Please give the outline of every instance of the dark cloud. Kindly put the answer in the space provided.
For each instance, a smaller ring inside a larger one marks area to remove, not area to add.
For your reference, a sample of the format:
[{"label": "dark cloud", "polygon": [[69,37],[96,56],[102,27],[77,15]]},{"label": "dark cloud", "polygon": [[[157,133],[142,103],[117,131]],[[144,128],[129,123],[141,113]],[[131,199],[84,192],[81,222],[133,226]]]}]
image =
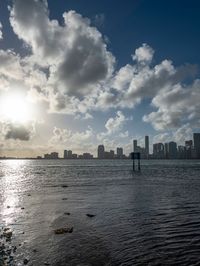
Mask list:
[{"label": "dark cloud", "polygon": [[31,139],[33,131],[32,133],[32,129],[33,130],[31,126],[29,129],[29,127],[22,125],[13,124],[9,123],[11,124],[7,124],[4,130],[5,130],[5,139],[11,139],[25,141],[29,141]]}]

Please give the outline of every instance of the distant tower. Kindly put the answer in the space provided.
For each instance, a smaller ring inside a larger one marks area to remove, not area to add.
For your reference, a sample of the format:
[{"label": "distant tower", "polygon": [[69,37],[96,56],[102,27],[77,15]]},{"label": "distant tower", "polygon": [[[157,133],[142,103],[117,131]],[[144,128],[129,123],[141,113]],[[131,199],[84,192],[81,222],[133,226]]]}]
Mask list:
[{"label": "distant tower", "polygon": [[72,159],[72,151],[70,150],[69,149],[67,154],[68,156],[67,155],[68,159]]},{"label": "distant tower", "polygon": [[168,152],[169,159],[176,159],[177,157],[177,143],[172,141],[170,142],[169,142],[168,147],[168,151],[169,153]]},{"label": "distant tower", "polygon": [[193,135],[194,143],[194,147],[196,155],[195,157],[199,159],[200,157],[200,133],[194,133]]},{"label": "distant tower", "polygon": [[123,148],[121,148],[117,147],[117,158],[122,158],[123,156]]},{"label": "distant tower", "polygon": [[67,159],[68,158],[67,154],[67,150],[64,150],[64,159]]},{"label": "distant tower", "polygon": [[137,140],[133,140],[133,151],[136,152],[137,152]]},{"label": "distant tower", "polygon": [[104,145],[99,145],[98,148],[97,154],[98,152],[98,157],[99,159],[103,159],[104,157],[104,151],[105,153]]},{"label": "distant tower", "polygon": [[145,136],[145,152],[148,159],[149,156],[149,136]]}]

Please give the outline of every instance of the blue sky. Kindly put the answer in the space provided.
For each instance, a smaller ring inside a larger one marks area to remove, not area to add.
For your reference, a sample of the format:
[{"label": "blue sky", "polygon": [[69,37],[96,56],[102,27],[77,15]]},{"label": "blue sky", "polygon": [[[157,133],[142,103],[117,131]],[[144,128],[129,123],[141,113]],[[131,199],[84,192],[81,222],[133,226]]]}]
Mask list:
[{"label": "blue sky", "polygon": [[[24,107],[32,110],[32,114],[26,122],[18,120],[14,116],[6,117],[4,109],[0,115],[0,125],[3,132],[1,138],[1,153],[12,155],[34,155],[55,149],[60,152],[64,149],[70,148],[77,152],[81,152],[86,149],[94,154],[98,144],[104,143],[109,150],[122,145],[127,153],[131,150],[131,142],[133,138],[143,139],[144,135],[150,135],[151,142],[175,140],[179,143],[192,136],[192,132],[198,132],[200,127],[198,100],[200,99],[199,76],[200,52],[199,15],[200,5],[199,1],[144,1],[94,1],[90,0],[64,1],[14,0],[0,2],[0,17],[2,37],[0,41],[0,76],[2,85],[0,91],[1,101],[6,102],[6,94],[11,98],[17,93],[27,103]],[[9,67],[9,61],[13,68]],[[65,23],[63,18],[65,12]],[[15,75],[11,72],[20,74]]]}]

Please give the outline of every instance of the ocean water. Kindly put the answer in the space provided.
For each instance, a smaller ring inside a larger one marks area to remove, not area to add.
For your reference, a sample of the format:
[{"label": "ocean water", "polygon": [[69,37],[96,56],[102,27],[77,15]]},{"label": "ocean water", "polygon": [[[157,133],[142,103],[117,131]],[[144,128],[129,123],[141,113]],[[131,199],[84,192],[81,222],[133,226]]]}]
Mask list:
[{"label": "ocean water", "polygon": [[[29,261],[27,265],[41,266],[46,265],[60,266],[69,265],[103,265],[200,265],[200,161],[186,161],[176,160],[172,161],[146,160],[142,161],[142,172],[132,172],[132,162],[128,160],[1,160],[0,165],[0,228],[8,227],[12,232],[12,237],[6,245],[17,246],[16,252],[12,254],[13,258],[7,265],[24,265],[24,258]],[[66,226],[73,226],[73,232],[60,235],[55,235],[54,230]],[[88,218],[87,213],[96,215]]]}]

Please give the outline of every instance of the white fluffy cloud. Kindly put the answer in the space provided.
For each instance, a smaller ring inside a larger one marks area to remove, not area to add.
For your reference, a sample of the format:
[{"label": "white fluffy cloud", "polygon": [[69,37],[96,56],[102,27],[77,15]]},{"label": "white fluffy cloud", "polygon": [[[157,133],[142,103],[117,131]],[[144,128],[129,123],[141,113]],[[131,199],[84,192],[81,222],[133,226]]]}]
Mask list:
[{"label": "white fluffy cloud", "polygon": [[193,127],[200,127],[200,120],[199,116],[200,112],[200,107],[199,103],[200,99],[200,80],[195,80],[192,85],[184,86],[180,84],[177,84],[173,86],[169,86],[159,91],[156,96],[152,99],[152,103],[157,110],[149,114],[144,116],[143,118],[145,122],[149,122],[153,125],[156,130],[166,130],[180,127],[186,123]]},{"label": "white fluffy cloud", "polygon": [[105,125],[105,127],[107,130],[108,134],[114,133],[120,130],[123,126],[126,120],[126,119],[122,112],[121,111],[117,111],[116,116],[117,117],[112,117],[108,119]]},{"label": "white fluffy cloud", "polygon": [[2,29],[3,27],[1,21],[0,24],[0,40],[3,39],[3,34]]},{"label": "white fluffy cloud", "polygon": [[[49,73],[48,84],[53,88],[55,92],[65,95],[76,96],[82,96],[90,93],[103,82],[110,77],[113,71],[113,65],[115,60],[112,54],[109,52],[100,32],[95,28],[90,25],[90,20],[73,11],[65,12],[63,15],[64,22],[61,26],[57,20],[50,20],[48,8],[46,1],[28,0],[15,0],[11,12],[10,20],[14,31],[20,39],[21,39],[31,48],[33,55],[32,60],[37,60],[37,64],[43,65],[48,69]],[[58,103],[57,108],[61,107]]]},{"label": "white fluffy cloud", "polygon": [[140,63],[144,64],[149,63],[151,63],[154,53],[154,51],[149,45],[145,44],[142,45],[142,46],[135,50],[135,54],[132,56],[133,60],[135,60]]},{"label": "white fluffy cloud", "polygon": [[98,134],[97,135],[97,139],[101,141],[106,137],[107,138],[110,136],[115,137],[113,136],[117,134],[118,137],[123,138],[128,137],[128,131],[124,132],[121,132],[126,122],[127,121],[132,120],[132,117],[128,118],[126,118],[122,111],[117,111],[115,117],[111,117],[107,120],[105,124],[106,132],[102,132]]},{"label": "white fluffy cloud", "polygon": [[[90,20],[72,10],[64,13],[62,22],[50,19],[47,0],[13,0],[13,4],[10,8],[10,23],[17,37],[23,41],[26,57],[9,50],[0,50],[0,91],[13,90],[17,87],[26,92],[30,101],[39,103],[51,113],[70,114],[77,118],[86,119],[92,118],[91,114],[92,110],[103,111],[111,108],[118,110],[115,116],[108,119],[105,124],[105,132],[97,133],[98,140],[116,135],[120,138],[125,138],[129,136],[129,131],[121,132],[127,119],[122,110],[126,108],[133,108],[147,98],[151,103],[154,110],[143,117],[143,121],[150,123],[157,130],[176,130],[174,137],[178,140],[184,130],[190,132],[184,125],[188,128],[200,127],[200,109],[199,105],[200,99],[200,81],[195,77],[197,70],[195,66],[187,65],[176,67],[171,60],[166,59],[159,63],[155,64],[153,59],[155,51],[147,44],[143,44],[135,50],[132,56],[132,62],[115,70],[115,57],[108,50],[107,44],[100,32],[91,24]],[[77,145],[94,135],[91,129],[81,132],[74,133],[56,128],[53,133],[52,142],[63,140],[69,144],[68,139]],[[29,139],[32,131],[7,125],[7,133],[3,135],[13,139]],[[0,39],[2,36],[2,28],[0,23]],[[80,142],[76,143],[75,138],[80,139]]]}]

